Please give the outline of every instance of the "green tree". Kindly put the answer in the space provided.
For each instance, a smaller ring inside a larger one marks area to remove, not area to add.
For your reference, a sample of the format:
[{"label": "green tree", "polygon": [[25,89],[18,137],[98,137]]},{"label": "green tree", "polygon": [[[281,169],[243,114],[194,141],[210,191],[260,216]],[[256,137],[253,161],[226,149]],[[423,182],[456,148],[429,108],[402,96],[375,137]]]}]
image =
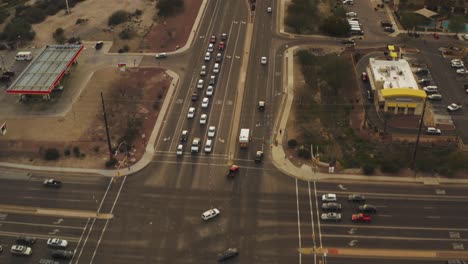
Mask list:
[{"label": "green tree", "polygon": [[53,38],[55,39],[57,43],[61,44],[65,43],[66,39],[64,32],[64,29],[62,28],[57,28],[53,34]]},{"label": "green tree", "polygon": [[407,31],[413,30],[414,31],[417,26],[420,26],[428,24],[429,20],[422,16],[422,15],[411,12],[409,12],[401,14],[400,21]]},{"label": "green tree", "polygon": [[349,23],[347,23],[346,19],[332,15],[328,17],[322,22],[321,27],[322,32],[329,35],[334,36],[345,36],[349,33],[350,27]]},{"label": "green tree", "polygon": [[157,14],[161,17],[168,17],[176,14],[180,12],[184,9],[184,1],[182,0],[158,0],[156,7],[158,10]]},{"label": "green tree", "polygon": [[448,27],[451,32],[455,32],[457,34],[462,31],[463,31],[465,27],[464,18],[461,16],[452,16],[449,18],[449,22]]},{"label": "green tree", "polygon": [[111,26],[120,24],[128,21],[129,17],[129,13],[123,10],[118,10],[111,15],[108,20],[108,25]]},{"label": "green tree", "polygon": [[32,29],[31,24],[24,20],[25,19],[18,18],[14,18],[10,23],[6,25],[3,33],[7,40],[12,41],[17,41],[30,40],[34,39],[35,33]]}]

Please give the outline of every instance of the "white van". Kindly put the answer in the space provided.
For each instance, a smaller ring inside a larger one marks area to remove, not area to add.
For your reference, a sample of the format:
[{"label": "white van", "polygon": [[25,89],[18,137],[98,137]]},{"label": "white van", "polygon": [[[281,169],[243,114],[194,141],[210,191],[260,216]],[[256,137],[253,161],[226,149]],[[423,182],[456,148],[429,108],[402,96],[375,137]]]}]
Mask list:
[{"label": "white van", "polygon": [[18,52],[16,56],[15,55],[15,60],[20,61],[25,60],[29,61],[32,60],[32,53],[30,52]]}]

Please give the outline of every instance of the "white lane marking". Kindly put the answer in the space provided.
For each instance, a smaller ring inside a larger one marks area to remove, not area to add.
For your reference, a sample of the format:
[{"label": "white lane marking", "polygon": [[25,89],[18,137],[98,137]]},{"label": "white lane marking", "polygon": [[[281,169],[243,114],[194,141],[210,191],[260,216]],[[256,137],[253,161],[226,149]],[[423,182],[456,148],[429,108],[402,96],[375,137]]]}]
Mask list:
[{"label": "white lane marking", "polygon": [[[73,259],[75,258],[77,249],[79,248],[81,242],[86,230],[90,220],[90,218],[88,218],[85,226],[83,230],[79,240],[78,241],[77,245],[74,251],[74,253],[70,262],[71,263],[73,263]],[[78,256],[78,260],[81,255],[84,248],[84,246],[83,246],[80,251],[80,252]],[[78,262],[79,261],[75,262],[78,263]]]},{"label": "white lane marking", "polygon": [[[309,204],[310,212],[311,222],[312,234],[314,249],[316,246],[315,231],[314,226],[313,213],[312,202],[312,198],[310,185],[310,181],[307,182],[308,186]],[[314,255],[316,255],[315,252]]]},{"label": "white lane marking", "polygon": [[314,183],[314,191],[315,195],[316,209],[317,218],[319,219],[317,222],[319,233],[319,243],[321,249],[322,247],[322,240],[321,227],[320,216],[318,200],[316,184],[315,180]]},{"label": "white lane marking", "polygon": [[[390,240],[402,240],[421,241],[452,241],[455,239],[451,238],[429,237],[415,237],[393,236],[375,236],[353,235],[347,235],[327,234],[322,235],[325,237],[342,238],[346,238],[357,239],[355,238],[364,239],[369,239]],[[468,242],[468,239],[457,239],[457,242]]]},{"label": "white lane marking", "polygon": [[[295,181],[296,191],[296,200],[297,214],[298,232],[299,248],[302,249],[301,239],[301,235],[300,218],[299,202],[298,195],[298,181],[296,177]],[[302,262],[302,255],[300,251],[299,252],[299,264],[303,263]]]}]

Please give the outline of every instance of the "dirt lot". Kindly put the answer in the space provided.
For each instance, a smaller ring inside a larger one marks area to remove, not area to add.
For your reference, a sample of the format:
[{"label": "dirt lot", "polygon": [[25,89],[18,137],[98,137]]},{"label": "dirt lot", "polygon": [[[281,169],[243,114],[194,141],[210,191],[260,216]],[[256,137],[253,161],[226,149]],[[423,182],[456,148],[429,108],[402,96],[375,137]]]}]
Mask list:
[{"label": "dirt lot", "polygon": [[[86,90],[64,118],[31,118],[20,120],[6,120],[9,130],[17,133],[7,133],[0,142],[0,160],[3,161],[35,165],[70,167],[103,168],[105,161],[109,158],[103,118],[100,91],[103,92],[111,137],[111,141],[115,148],[127,131],[129,120],[142,120],[142,129],[137,133],[130,152],[134,161],[138,160],[144,151],[144,145],[152,130],[171,80],[169,76],[165,74],[163,69],[151,68],[140,69],[136,68],[121,72],[116,68],[107,68],[95,72]],[[45,161],[43,157],[46,148],[57,148],[62,156],[58,161]],[[67,149],[72,153],[68,156],[64,154]],[[79,150],[79,156],[74,150],[77,146]]]},{"label": "dirt lot", "polygon": [[[146,141],[150,136],[171,80],[162,68],[135,68],[122,72],[115,68],[104,68],[96,72],[86,86],[70,111],[63,118],[29,118],[5,120],[8,124],[8,133],[0,139],[0,161],[36,165],[90,168],[104,168],[104,164],[109,158],[99,91],[103,91],[113,147],[116,147],[126,134],[133,134],[133,142],[130,150],[131,160],[136,163],[144,152]],[[59,27],[64,28],[66,37],[79,37],[83,40],[111,40],[115,42],[111,52],[126,44],[130,46],[130,52],[153,52],[175,50],[177,46],[185,45],[203,0],[185,0],[185,9],[181,14],[167,19],[159,24],[154,19],[156,13],[155,0],[87,0],[71,8],[71,14],[67,15],[63,11],[41,23],[33,26],[37,36],[31,46],[40,47],[53,42],[52,32]],[[108,28],[107,22],[110,15],[114,12],[122,9],[132,13],[139,9],[143,11],[142,16],[116,28]],[[132,40],[124,41],[119,39],[118,34],[125,27],[131,27],[137,34]],[[61,156],[58,161],[44,161],[44,153],[47,148],[56,148]],[[128,132],[128,127],[138,127],[141,122],[141,129]],[[77,25],[76,19],[86,19],[85,23]]]}]

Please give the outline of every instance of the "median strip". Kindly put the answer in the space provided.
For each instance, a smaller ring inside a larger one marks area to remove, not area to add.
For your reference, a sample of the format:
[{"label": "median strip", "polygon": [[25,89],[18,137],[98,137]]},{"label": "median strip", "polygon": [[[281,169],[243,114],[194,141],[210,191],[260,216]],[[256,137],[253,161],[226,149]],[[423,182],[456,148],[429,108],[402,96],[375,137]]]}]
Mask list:
[{"label": "median strip", "polygon": [[98,213],[94,211],[77,210],[61,209],[38,208],[34,207],[22,206],[0,205],[0,212],[5,213],[9,213],[24,214],[33,215],[56,216],[60,217],[83,218],[91,218],[102,219],[104,220],[113,218],[113,214],[103,213]]}]

